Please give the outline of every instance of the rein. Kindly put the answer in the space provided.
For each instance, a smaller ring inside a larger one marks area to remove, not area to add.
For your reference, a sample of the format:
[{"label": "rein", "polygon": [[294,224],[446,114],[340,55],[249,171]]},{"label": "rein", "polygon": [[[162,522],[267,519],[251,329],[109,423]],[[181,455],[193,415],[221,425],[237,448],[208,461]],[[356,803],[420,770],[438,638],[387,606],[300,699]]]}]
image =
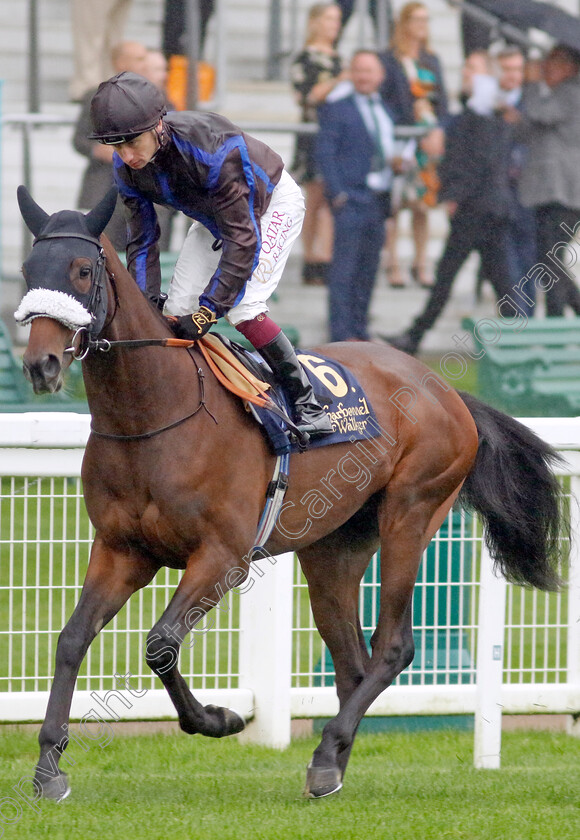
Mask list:
[{"label": "rein", "polygon": [[[113,349],[122,348],[131,348],[135,349],[148,346],[176,347],[190,349],[195,345],[195,341],[174,338],[113,340],[103,339],[94,339],[87,335],[87,328],[83,326],[77,329],[73,336],[72,345],[64,350],[65,353],[72,353],[73,359],[79,361],[84,359],[91,351],[108,352]],[[81,341],[81,355],[74,346],[74,342],[78,337]],[[115,275],[110,275],[111,279]]]},{"label": "rein", "polygon": [[[81,356],[75,355],[74,341],[78,334],[86,331],[86,327],[80,327],[73,337],[73,344],[64,352],[72,352],[75,359],[84,359],[90,351],[108,352],[118,348],[135,349],[151,346],[192,349],[197,345],[213,373],[221,384],[237,396],[262,408],[266,408],[280,418],[294,435],[301,445],[306,445],[303,434],[287,414],[263,391],[256,395],[240,389],[229,382],[212,360],[204,344],[204,338],[197,340],[189,340],[176,338],[115,340],[86,338],[86,346]],[[180,420],[152,432],[138,435],[117,435],[99,432],[93,429],[93,433],[102,437],[118,440],[134,440],[147,439],[179,425],[194,416],[203,406],[217,423],[204,401],[203,372],[198,366],[197,371],[200,387],[200,404],[194,412]],[[251,386],[256,384],[251,382],[243,365],[239,364],[235,369]],[[228,358],[215,349],[211,349],[223,358]]]}]

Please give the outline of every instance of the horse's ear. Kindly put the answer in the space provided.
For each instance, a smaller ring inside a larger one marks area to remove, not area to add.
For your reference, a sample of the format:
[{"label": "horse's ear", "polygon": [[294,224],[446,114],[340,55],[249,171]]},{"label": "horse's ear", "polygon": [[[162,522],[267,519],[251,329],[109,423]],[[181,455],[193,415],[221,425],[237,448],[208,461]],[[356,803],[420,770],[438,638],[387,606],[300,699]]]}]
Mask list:
[{"label": "horse's ear", "polygon": [[24,185],[20,185],[17,190],[17,198],[21,214],[27,226],[34,236],[38,236],[50,217],[33,199],[28,190]]},{"label": "horse's ear", "polygon": [[85,215],[87,226],[91,234],[96,237],[100,235],[108,223],[114,211],[118,193],[117,187],[113,186],[107,193],[95,208]]}]

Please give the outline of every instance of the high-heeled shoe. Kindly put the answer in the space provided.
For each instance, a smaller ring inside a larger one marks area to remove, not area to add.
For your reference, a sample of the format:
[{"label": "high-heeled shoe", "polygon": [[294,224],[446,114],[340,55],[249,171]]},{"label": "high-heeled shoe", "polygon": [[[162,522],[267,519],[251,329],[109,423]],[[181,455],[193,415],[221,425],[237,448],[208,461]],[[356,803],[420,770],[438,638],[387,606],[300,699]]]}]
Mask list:
[{"label": "high-heeled shoe", "polygon": [[431,288],[433,285],[433,277],[429,274],[425,268],[415,265],[410,268],[410,274],[414,282],[422,288]]},{"label": "high-heeled shoe", "polygon": [[398,267],[390,267],[386,269],[387,284],[390,288],[395,289],[405,288],[406,284],[402,276]]},{"label": "high-heeled shoe", "polygon": [[328,263],[311,263],[307,262],[303,264],[302,277],[302,283],[305,285],[318,286],[322,286],[326,285],[326,278],[328,267]]}]

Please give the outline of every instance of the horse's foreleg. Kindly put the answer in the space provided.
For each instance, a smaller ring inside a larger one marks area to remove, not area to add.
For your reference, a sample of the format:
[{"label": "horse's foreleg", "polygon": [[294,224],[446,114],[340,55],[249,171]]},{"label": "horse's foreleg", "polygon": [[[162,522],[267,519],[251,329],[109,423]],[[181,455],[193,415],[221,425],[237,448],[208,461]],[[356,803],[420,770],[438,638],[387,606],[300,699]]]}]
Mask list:
[{"label": "horse's foreleg", "polygon": [[237,713],[229,709],[212,705],[204,706],[196,700],[178,669],[179,650],[186,635],[191,631],[191,645],[204,631],[205,614],[221,601],[221,608],[229,608],[227,601],[227,569],[235,566],[234,562],[220,570],[214,561],[204,561],[199,554],[186,570],[168,606],[148,635],[146,650],[146,662],[163,683],[176,709],[181,729],[190,734],[197,733],[212,737],[221,737],[239,732],[244,728],[245,722]]},{"label": "horse's foreleg", "polygon": [[97,538],[93,545],[89,566],[79,601],[71,617],[59,636],[56,652],[55,672],[44,722],[39,733],[40,755],[35,776],[36,791],[46,798],[60,800],[69,794],[67,778],[58,768],[60,758],[68,744],[68,720],[77,674],[89,646],[102,627],[108,623],[136,590],[147,585],[157,570],[140,558],[117,553],[109,549]]}]

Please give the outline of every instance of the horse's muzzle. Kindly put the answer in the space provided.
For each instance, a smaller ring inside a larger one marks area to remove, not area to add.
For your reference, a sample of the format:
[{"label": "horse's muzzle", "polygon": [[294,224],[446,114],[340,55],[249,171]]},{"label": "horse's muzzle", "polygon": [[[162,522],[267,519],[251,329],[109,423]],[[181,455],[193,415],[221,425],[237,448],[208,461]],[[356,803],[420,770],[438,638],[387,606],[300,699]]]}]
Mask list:
[{"label": "horse's muzzle", "polygon": [[63,374],[73,358],[69,355],[65,355],[65,348],[69,346],[73,333],[71,329],[65,327],[58,322],[47,317],[36,317],[32,322],[28,344],[23,356],[23,366],[24,374],[31,383],[36,394],[49,393],[54,393],[60,390],[63,384]]},{"label": "horse's muzzle", "polygon": [[60,361],[56,355],[49,353],[34,361],[30,361],[25,358],[23,360],[23,368],[25,376],[32,384],[35,394],[48,393],[54,393],[60,390],[63,384],[62,373],[62,366]]}]

